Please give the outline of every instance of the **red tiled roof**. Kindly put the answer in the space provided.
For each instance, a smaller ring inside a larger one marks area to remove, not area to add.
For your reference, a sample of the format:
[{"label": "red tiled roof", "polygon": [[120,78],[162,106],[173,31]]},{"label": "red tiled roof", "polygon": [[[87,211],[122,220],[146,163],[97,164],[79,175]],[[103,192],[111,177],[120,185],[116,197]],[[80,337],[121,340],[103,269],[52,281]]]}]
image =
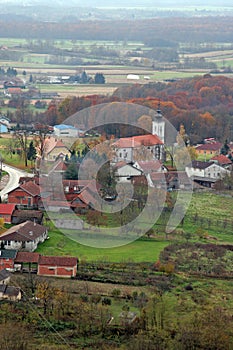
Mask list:
[{"label": "red tiled roof", "polygon": [[64,145],[64,143],[60,140],[57,139],[53,137],[51,137],[47,138],[44,142],[45,142],[44,149],[44,153],[48,154],[55,148],[66,148],[68,152],[68,149],[66,145]]},{"label": "red tiled roof", "polygon": [[38,185],[39,185],[39,176],[30,177],[28,176],[23,176],[25,177],[20,177],[19,180],[19,184],[22,184],[28,182],[33,182]]},{"label": "red tiled roof", "polygon": [[0,207],[0,214],[3,215],[12,215],[12,214],[15,209],[15,204],[2,204],[1,202]]},{"label": "red tiled roof", "polygon": [[40,256],[39,261],[39,265],[54,266],[62,266],[73,267],[77,265],[78,259],[79,258],[72,257],[68,257],[50,256]]},{"label": "red tiled roof", "polygon": [[63,171],[67,170],[67,166],[61,159],[58,163],[58,165],[57,163],[53,169],[53,171]]},{"label": "red tiled roof", "polygon": [[221,165],[223,165],[232,164],[231,160],[227,157],[225,155],[219,154],[221,155],[217,155],[211,158],[211,161],[216,161]]},{"label": "red tiled roof", "polygon": [[39,253],[29,252],[18,252],[16,257],[14,261],[16,263],[38,263],[40,255]]},{"label": "red tiled roof", "polygon": [[152,146],[160,144],[164,144],[163,143],[157,135],[148,134],[146,135],[142,135],[125,138],[121,138],[112,145],[118,148],[136,148],[142,146]]},{"label": "red tiled roof", "polygon": [[156,172],[160,169],[162,165],[161,161],[157,160],[152,160],[150,161],[139,161],[137,162],[142,170],[146,173],[149,173]]},{"label": "red tiled roof", "polygon": [[203,151],[207,150],[212,151],[219,151],[221,149],[222,145],[222,143],[217,142],[213,143],[202,144],[194,148],[198,151]]},{"label": "red tiled roof", "polygon": [[21,185],[19,187],[34,197],[39,195],[40,193],[40,187],[37,185],[32,181],[27,181],[29,182],[24,183]]}]

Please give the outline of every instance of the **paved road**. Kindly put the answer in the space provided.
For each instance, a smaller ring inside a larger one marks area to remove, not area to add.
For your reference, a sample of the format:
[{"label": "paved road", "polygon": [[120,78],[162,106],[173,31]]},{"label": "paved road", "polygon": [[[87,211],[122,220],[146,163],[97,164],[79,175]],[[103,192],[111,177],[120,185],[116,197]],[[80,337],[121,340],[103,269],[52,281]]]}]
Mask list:
[{"label": "paved road", "polygon": [[19,182],[19,178],[23,176],[33,176],[33,174],[30,174],[24,171],[18,169],[14,167],[4,164],[2,164],[2,170],[7,172],[9,175],[9,180],[5,187],[0,191],[0,196],[2,201],[7,198],[7,193],[17,187]]}]

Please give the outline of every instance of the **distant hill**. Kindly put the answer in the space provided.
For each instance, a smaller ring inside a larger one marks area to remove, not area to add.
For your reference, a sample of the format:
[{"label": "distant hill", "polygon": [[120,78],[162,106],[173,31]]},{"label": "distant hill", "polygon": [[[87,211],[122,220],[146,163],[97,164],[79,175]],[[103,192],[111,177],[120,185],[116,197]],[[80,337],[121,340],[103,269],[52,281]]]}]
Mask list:
[{"label": "distant hill", "polygon": [[34,6],[41,5],[39,6],[60,7],[99,7],[137,7],[177,7],[198,6],[205,7],[212,6],[219,7],[228,6],[232,7],[232,0],[221,0],[221,4],[218,0],[206,0],[203,4],[203,0],[192,0],[188,2],[185,0],[128,0],[127,2],[124,0],[119,0],[115,1],[111,0],[85,0],[85,2],[82,0],[55,0],[51,1],[45,0],[8,0],[0,0],[0,4],[9,5],[15,4],[23,7],[30,6]]}]

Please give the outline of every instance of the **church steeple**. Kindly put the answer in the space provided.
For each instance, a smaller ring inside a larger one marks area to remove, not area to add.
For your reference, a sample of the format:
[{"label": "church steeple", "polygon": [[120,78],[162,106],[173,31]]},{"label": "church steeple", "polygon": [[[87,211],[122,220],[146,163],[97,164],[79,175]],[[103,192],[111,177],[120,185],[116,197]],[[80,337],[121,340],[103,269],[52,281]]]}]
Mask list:
[{"label": "church steeple", "polygon": [[152,124],[152,133],[153,135],[157,135],[161,140],[164,144],[165,140],[165,123],[160,107],[160,100],[158,103],[158,107],[156,112],[153,117]]}]

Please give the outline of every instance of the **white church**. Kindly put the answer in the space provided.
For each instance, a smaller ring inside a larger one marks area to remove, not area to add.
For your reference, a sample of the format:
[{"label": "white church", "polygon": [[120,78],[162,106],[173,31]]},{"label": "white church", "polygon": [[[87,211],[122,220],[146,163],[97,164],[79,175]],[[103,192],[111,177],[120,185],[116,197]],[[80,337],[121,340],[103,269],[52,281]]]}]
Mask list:
[{"label": "white church", "polygon": [[164,150],[165,136],[165,121],[159,107],[155,114],[152,118],[152,134],[141,135],[118,139],[113,145],[114,151],[114,160],[116,163],[121,161],[125,161],[127,163],[133,163],[137,161],[144,161],[159,160],[163,161],[165,154]]}]

